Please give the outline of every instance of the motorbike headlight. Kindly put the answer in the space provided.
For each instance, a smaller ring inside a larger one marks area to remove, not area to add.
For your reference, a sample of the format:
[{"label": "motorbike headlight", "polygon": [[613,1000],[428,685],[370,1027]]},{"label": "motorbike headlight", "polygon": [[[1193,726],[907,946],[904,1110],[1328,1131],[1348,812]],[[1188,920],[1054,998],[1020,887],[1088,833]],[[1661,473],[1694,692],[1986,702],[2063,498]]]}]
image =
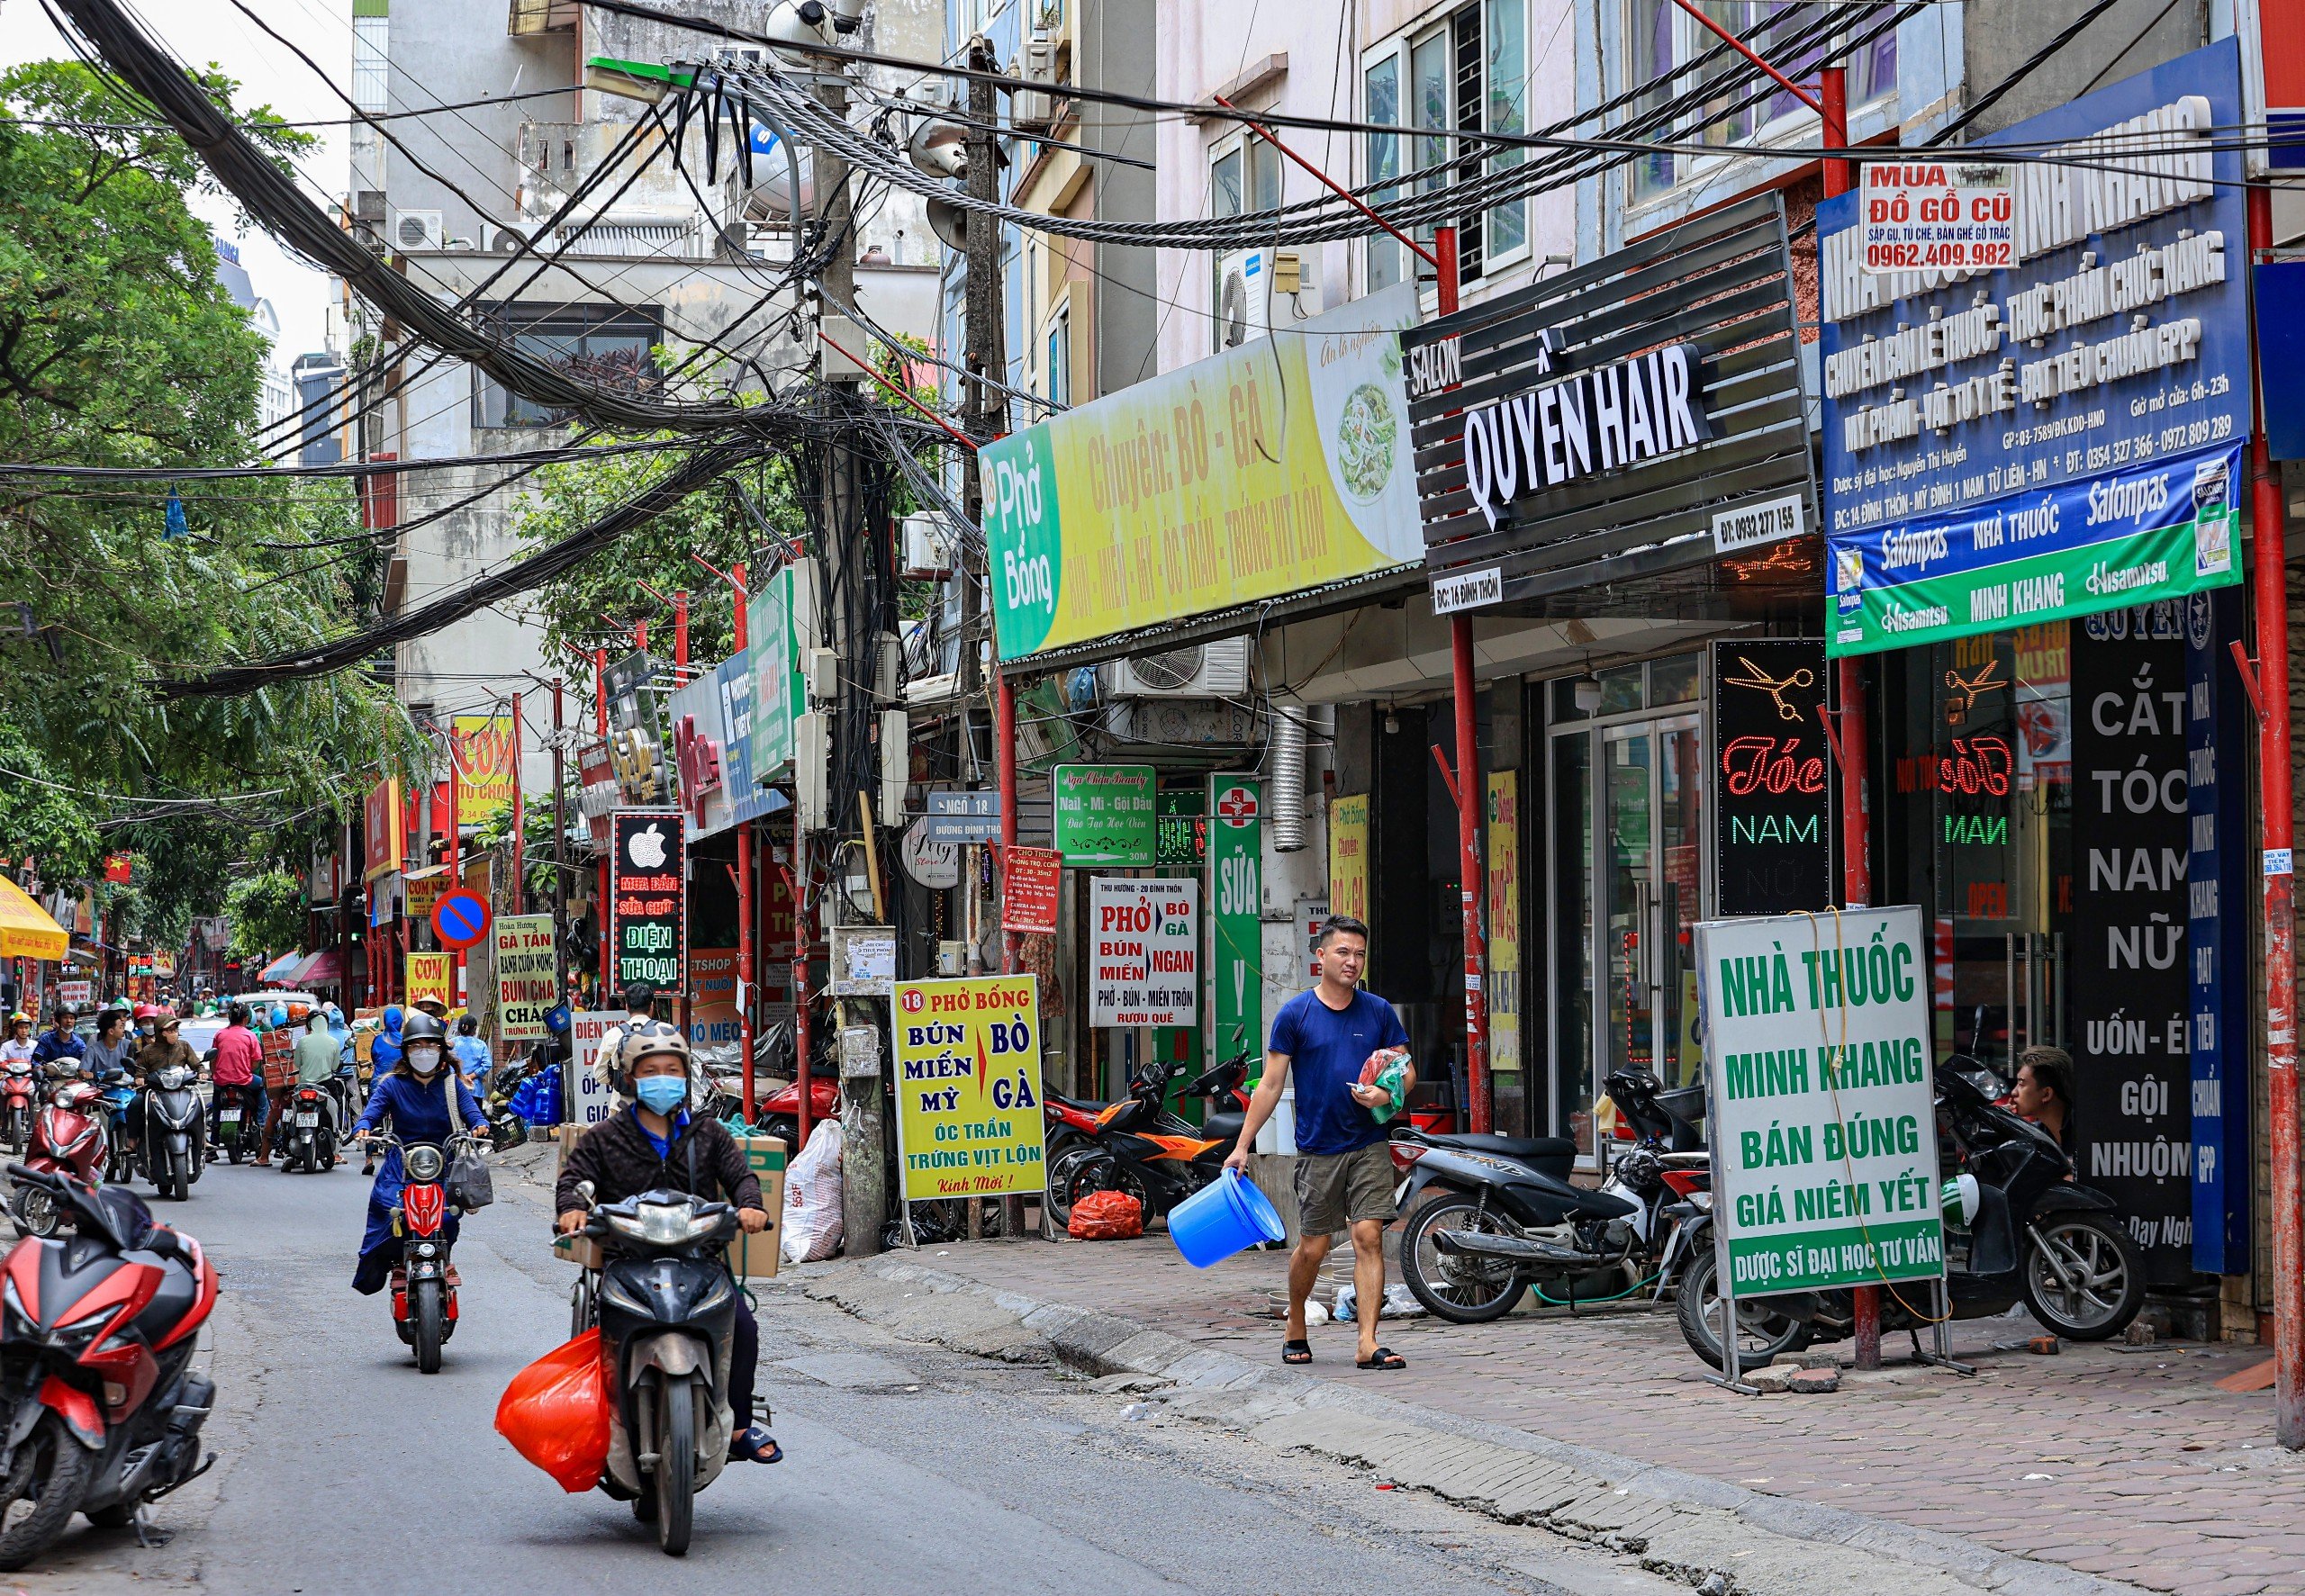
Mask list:
[{"label": "motorbike headlight", "polygon": [[608,1214],[609,1223],[621,1234],[654,1246],[676,1246],[710,1232],[716,1221],[713,1217],[700,1214],[687,1204],[639,1204],[632,1216]]},{"label": "motorbike headlight", "polygon": [[1702,1209],[1709,1212],[1713,1205],[1713,1194],[1709,1190],[1691,1192],[1688,1195],[1688,1201]]},{"label": "motorbike headlight", "polygon": [[439,1179],[445,1167],[444,1156],[438,1148],[429,1144],[420,1144],[404,1150],[404,1168],[407,1179],[419,1183],[429,1183]]},{"label": "motorbike headlight", "polygon": [[438,1247],[432,1242],[423,1242],[417,1245],[414,1250],[417,1257],[420,1258],[429,1258],[437,1256]]},{"label": "motorbike headlight", "polygon": [[11,1336],[37,1336],[39,1331],[30,1313],[26,1311],[13,1279],[0,1283],[0,1320],[5,1320],[5,1333]]}]

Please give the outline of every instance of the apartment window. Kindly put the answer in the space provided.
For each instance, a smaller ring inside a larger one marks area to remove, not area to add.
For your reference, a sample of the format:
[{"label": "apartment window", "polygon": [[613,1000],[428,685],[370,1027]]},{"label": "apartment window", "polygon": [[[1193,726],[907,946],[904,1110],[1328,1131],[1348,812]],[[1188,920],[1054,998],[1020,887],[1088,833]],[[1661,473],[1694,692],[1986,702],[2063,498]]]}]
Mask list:
[{"label": "apartment window", "polygon": [[[1782,141],[1812,130],[1816,116],[1796,96],[1779,88],[1760,95],[1764,83],[1749,67],[1717,55],[1700,70],[1697,59],[1726,46],[1672,0],[1627,0],[1628,86],[1653,86],[1638,104],[1652,113],[1674,98],[1716,81],[1722,86],[1674,120],[1643,126],[1640,136],[1722,147]],[[1829,24],[1838,17],[1841,39],[1867,32],[1879,19],[1872,12],[1810,0],[1701,0],[1703,11],[1797,82],[1812,77],[1838,34]],[[1893,94],[1896,85],[1895,32],[1891,29],[1845,57],[1851,112]],[[1697,176],[1718,157],[1656,153],[1638,158],[1630,167],[1631,194],[1637,203]]]},{"label": "apartment window", "polygon": [[[1276,210],[1281,205],[1281,157],[1278,147],[1252,133],[1243,132],[1228,138],[1211,148],[1210,189],[1212,215],[1219,219]],[[1211,252],[1210,263],[1211,349],[1225,348],[1225,329],[1218,312],[1223,303],[1223,285],[1227,257],[1224,252]]]},{"label": "apartment window", "polygon": [[[485,311],[487,325],[518,352],[543,359],[585,382],[635,393],[654,392],[661,378],[651,353],[664,335],[655,312],[612,306],[532,306],[516,302],[497,305]],[[571,412],[548,409],[511,391],[475,368],[475,426],[482,428],[538,427],[561,424]]]},{"label": "apartment window", "polygon": [[[1528,0],[1472,0],[1436,24],[1386,41],[1362,57],[1363,120],[1403,128],[1402,134],[1371,133],[1367,142],[1368,181],[1388,185],[1377,194],[1379,204],[1410,192],[1427,193],[1518,166],[1527,156],[1519,147],[1489,152],[1463,134],[1521,134],[1529,131],[1528,94],[1532,70]],[[1468,281],[1524,258],[1529,247],[1528,202],[1521,198],[1458,219],[1460,273]],[[1400,281],[1411,266],[1406,249],[1388,236],[1368,240],[1367,275],[1371,291]]]},{"label": "apartment window", "polygon": [[1069,408],[1071,404],[1070,358],[1070,304],[1059,309],[1049,328],[1046,347],[1047,398],[1056,406]]}]

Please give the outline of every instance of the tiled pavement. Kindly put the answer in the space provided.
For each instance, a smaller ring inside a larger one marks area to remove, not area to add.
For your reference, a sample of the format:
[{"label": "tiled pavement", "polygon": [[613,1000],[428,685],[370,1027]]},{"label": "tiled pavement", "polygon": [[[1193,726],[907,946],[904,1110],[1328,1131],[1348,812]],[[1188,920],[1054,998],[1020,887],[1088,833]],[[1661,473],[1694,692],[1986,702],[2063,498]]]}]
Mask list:
[{"label": "tiled pavement", "polygon": [[[2261,1359],[2258,1348],[2169,1343],[2133,1349],[2070,1344],[2055,1358],[2022,1349],[2038,1327],[2024,1317],[1957,1324],[1955,1352],[1981,1370],[1974,1379],[1902,1362],[1903,1336],[1884,1346],[1892,1366],[1875,1376],[1846,1374],[1834,1395],[1738,1397],[1705,1382],[1668,1313],[1612,1313],[1576,1318],[1512,1316],[1490,1326],[1448,1326],[1425,1318],[1387,1322],[1384,1337],[1411,1365],[1389,1375],[1355,1371],[1351,1330],[1332,1326],[1314,1332],[1315,1375],[1367,1384],[1388,1397],[1719,1478],[1754,1490],[1871,1513],[2093,1573],[2189,1596],[2305,1591],[2305,1460],[2272,1447],[2270,1393],[2229,1394],[2212,1383]],[[1285,1255],[1249,1253],[1202,1273],[1185,1266],[1163,1234],[1129,1242],[984,1242],[921,1249],[920,1263],[1041,1300],[1085,1306],[1252,1357],[1279,1357],[1279,1325],[1265,1317],[1285,1285]]]}]

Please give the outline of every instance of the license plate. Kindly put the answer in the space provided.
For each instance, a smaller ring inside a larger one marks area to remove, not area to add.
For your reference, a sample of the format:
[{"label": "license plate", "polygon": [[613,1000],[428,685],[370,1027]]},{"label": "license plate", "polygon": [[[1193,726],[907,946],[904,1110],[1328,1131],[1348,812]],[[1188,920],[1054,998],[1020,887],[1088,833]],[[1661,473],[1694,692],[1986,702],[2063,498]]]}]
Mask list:
[{"label": "license plate", "polygon": [[242,1111],[238,1108],[228,1108],[221,1112],[220,1123],[225,1124],[236,1124],[241,1120]]},{"label": "license plate", "polygon": [[319,1113],[314,1112],[298,1112],[295,1117],[296,1124],[300,1127],[316,1127],[320,1120]]}]

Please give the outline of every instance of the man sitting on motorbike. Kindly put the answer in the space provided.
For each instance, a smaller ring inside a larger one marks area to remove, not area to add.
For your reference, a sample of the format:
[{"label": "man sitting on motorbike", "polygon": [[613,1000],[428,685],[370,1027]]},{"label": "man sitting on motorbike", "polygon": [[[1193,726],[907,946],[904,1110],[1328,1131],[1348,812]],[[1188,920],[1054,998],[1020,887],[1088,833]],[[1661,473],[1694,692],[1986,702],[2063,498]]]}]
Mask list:
[{"label": "man sitting on motorbike", "polygon": [[[676,1028],[642,1020],[628,1026],[613,1064],[612,1086],[620,1096],[637,1100],[585,1132],[567,1159],[556,1187],[559,1231],[567,1235],[581,1231],[588,1218],[579,1185],[590,1180],[595,1204],[614,1204],[651,1190],[666,1189],[734,1204],[743,1231],[758,1235],[769,1223],[759,1185],[730,1132],[715,1119],[688,1113],[691,1047]],[[777,1463],[782,1450],[766,1427],[754,1422],[754,1384],[758,1357],[758,1325],[740,1291],[734,1318],[728,1393],[733,1419],[730,1460]]]},{"label": "man sitting on motorbike", "polygon": [[76,1011],[70,1004],[59,1003],[55,1012],[54,1029],[42,1034],[34,1047],[32,1060],[53,1080],[74,1078],[80,1073],[86,1046],[75,1032]]},{"label": "man sitting on motorbike", "polygon": [[[368,1105],[354,1126],[354,1135],[366,1139],[389,1121],[393,1137],[402,1142],[429,1142],[444,1146],[461,1126],[484,1138],[487,1127],[483,1111],[447,1064],[446,1037],[438,1021],[421,1012],[406,1017],[402,1034],[402,1056],[392,1072],[377,1077]],[[387,1150],[372,1187],[367,1222],[353,1283],[355,1291],[370,1295],[383,1288],[401,1258],[401,1240],[393,1233],[392,1214],[400,1205],[404,1181],[401,1150]],[[453,1247],[459,1223],[452,1211],[446,1222],[445,1240]]]},{"label": "man sitting on motorbike", "polygon": [[[149,1084],[154,1071],[171,1066],[179,1066],[197,1073],[199,1059],[188,1044],[180,1040],[180,1022],[174,1014],[157,1015],[155,1034],[136,1051],[131,1064],[140,1088]],[[136,1133],[142,1123],[142,1114],[132,1111],[128,1117],[131,1149],[137,1145]]]},{"label": "man sitting on motorbike", "polygon": [[0,1066],[16,1062],[32,1063],[35,1052],[35,1043],[32,1037],[32,1021],[27,1014],[18,1011],[9,1016],[7,1040],[0,1042]]},{"label": "man sitting on motorbike", "polygon": [[95,1040],[86,1046],[82,1067],[86,1076],[102,1085],[113,1084],[115,1078],[127,1073],[132,1064],[136,1039],[127,1031],[128,1012],[115,1008],[103,1011],[98,1014]]},{"label": "man sitting on motorbike", "polygon": [[[316,1009],[308,1019],[304,1034],[297,1039],[293,1051],[296,1087],[310,1086],[326,1090],[339,1069],[339,1044],[330,1031],[326,1014]],[[284,1104],[294,1095],[293,1090],[278,1099]],[[267,1143],[272,1132],[267,1126]],[[329,1113],[324,1103],[322,1113]],[[276,1109],[275,1121],[280,1116]]]}]

